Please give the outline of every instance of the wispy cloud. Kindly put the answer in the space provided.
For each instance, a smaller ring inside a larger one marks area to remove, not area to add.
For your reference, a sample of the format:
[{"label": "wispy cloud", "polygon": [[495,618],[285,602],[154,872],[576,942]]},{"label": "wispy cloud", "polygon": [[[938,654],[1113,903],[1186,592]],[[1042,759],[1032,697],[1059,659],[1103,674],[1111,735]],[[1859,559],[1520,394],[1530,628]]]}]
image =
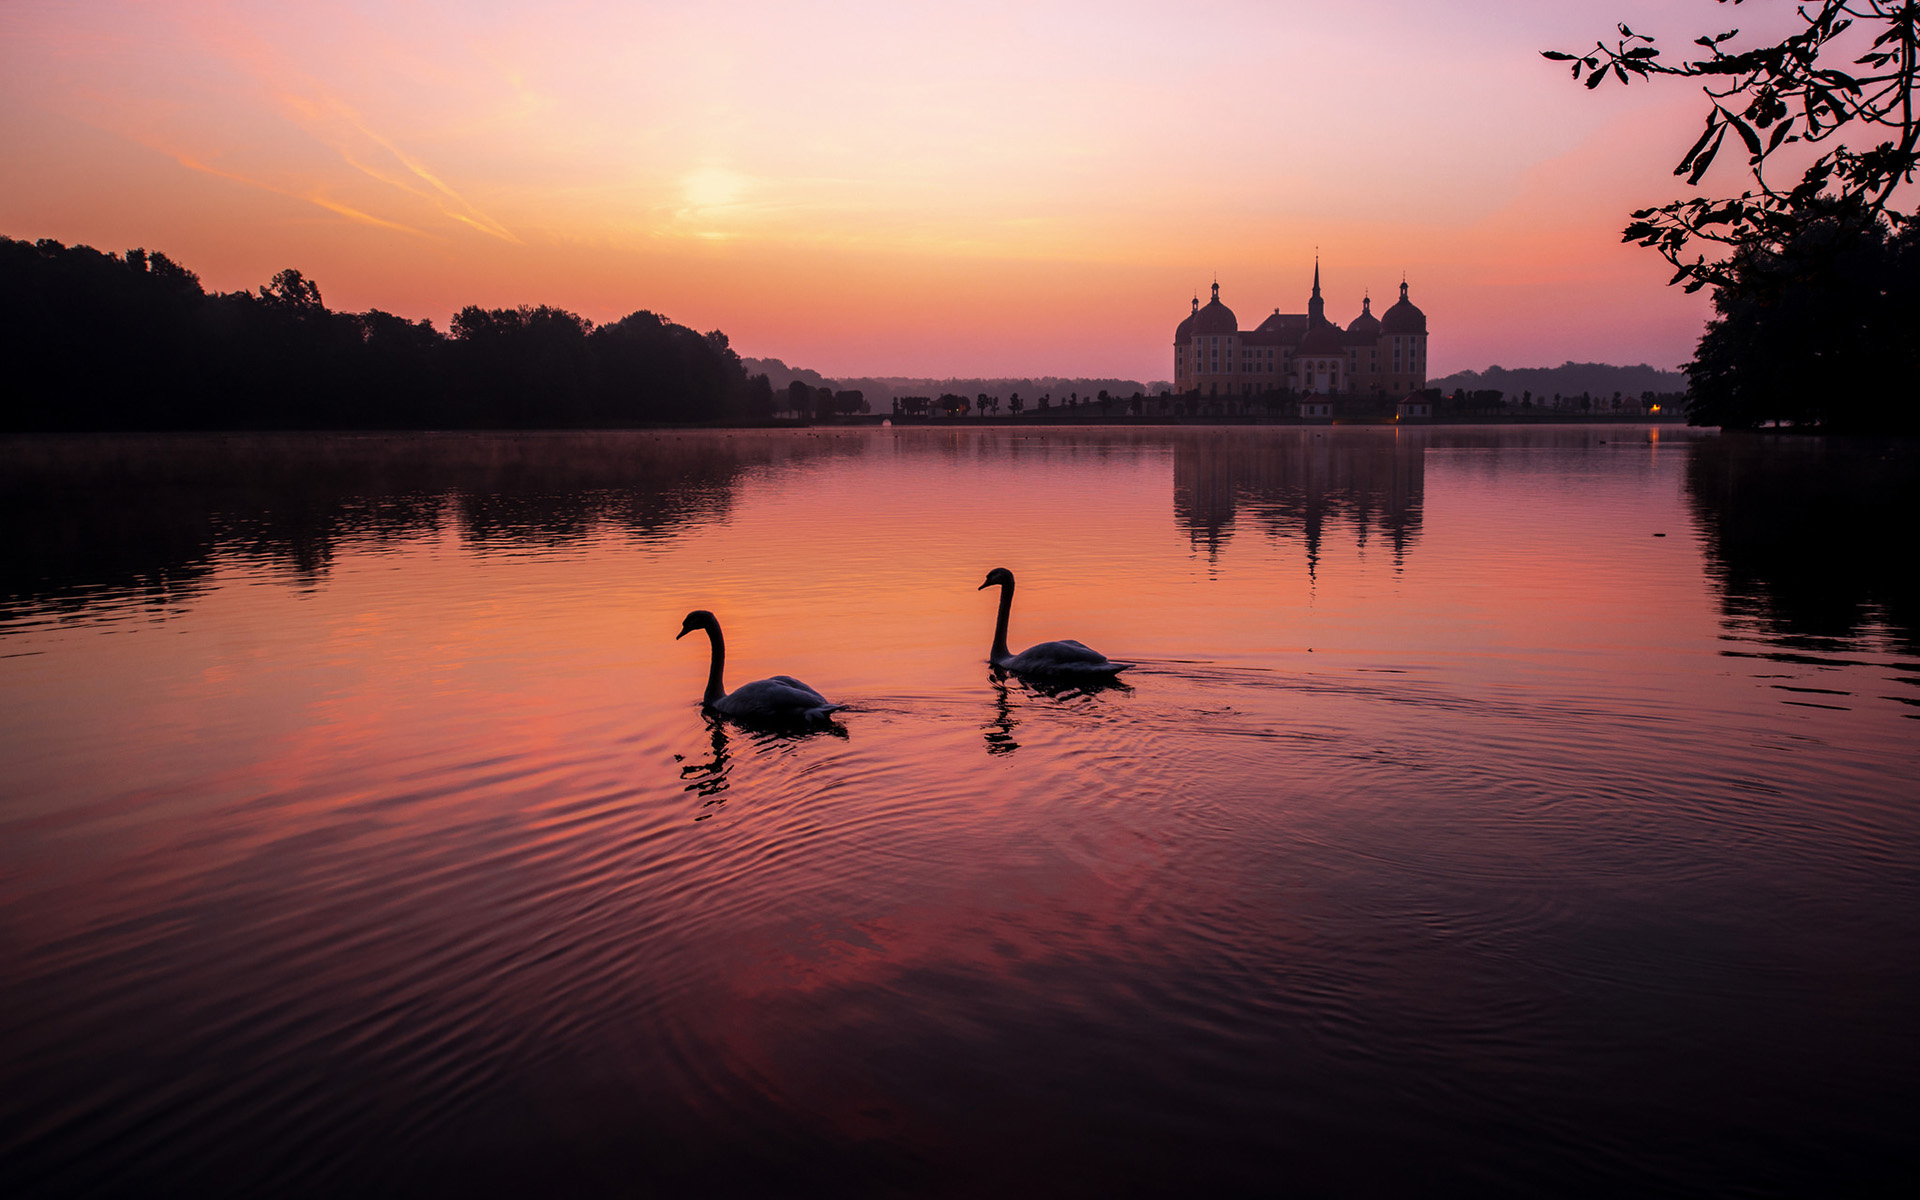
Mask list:
[{"label": "wispy cloud", "polygon": [[417,228],[370,214],[328,197],[317,191],[300,191],[279,186],[254,178],[214,166],[178,151],[149,143],[150,147],[168,155],[185,168],[242,184],[249,187],[303,201],[357,222],[421,237],[432,236]]},{"label": "wispy cloud", "polygon": [[[522,244],[522,239],[460,194],[419,159],[373,129],[357,111],[316,85],[314,98],[283,92],[278,98],[284,110],[311,136],[337,154],[346,164],[368,177],[433,204],[444,216],[486,234],[514,244]],[[365,153],[369,146],[399,166],[399,171],[371,160],[378,156]]]}]

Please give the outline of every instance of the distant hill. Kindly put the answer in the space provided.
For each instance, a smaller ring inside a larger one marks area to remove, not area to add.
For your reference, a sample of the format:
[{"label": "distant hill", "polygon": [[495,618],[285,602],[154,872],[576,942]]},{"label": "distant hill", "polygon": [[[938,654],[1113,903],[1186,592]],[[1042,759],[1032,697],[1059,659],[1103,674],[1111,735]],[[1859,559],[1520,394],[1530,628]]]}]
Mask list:
[{"label": "distant hill", "polygon": [[874,412],[885,412],[895,397],[912,396],[936,397],[946,392],[971,397],[984,393],[1002,400],[1016,392],[1029,400],[1048,393],[1058,400],[1076,392],[1082,398],[1095,397],[1102,389],[1117,397],[1131,396],[1136,392],[1154,394],[1173,385],[1165,381],[1142,382],[1130,379],[1070,377],[827,377],[808,369],[791,367],[776,358],[742,358],[742,365],[749,374],[766,374],[776,395],[796,379],[810,386],[860,391]]},{"label": "distant hill", "polygon": [[1615,391],[1633,397],[1649,391],[1660,394],[1685,392],[1689,383],[1683,372],[1661,370],[1646,364],[1626,366],[1568,361],[1559,367],[1509,369],[1494,364],[1481,373],[1469,370],[1429,381],[1428,386],[1450,393],[1456,389],[1501,391],[1506,397],[1516,399],[1530,391],[1535,397],[1576,396],[1586,392],[1595,396],[1611,396]]}]

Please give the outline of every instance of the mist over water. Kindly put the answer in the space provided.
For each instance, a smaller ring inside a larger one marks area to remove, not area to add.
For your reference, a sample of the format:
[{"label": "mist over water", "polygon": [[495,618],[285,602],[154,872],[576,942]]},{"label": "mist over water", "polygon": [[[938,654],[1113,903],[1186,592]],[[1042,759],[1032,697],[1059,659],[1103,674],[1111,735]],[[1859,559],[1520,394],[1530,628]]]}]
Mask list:
[{"label": "mist over water", "polygon": [[[1916,1179],[1914,997],[1920,994],[1920,638],[1905,551],[1920,465],[1907,445],[1606,428],[929,431],[0,440],[0,1158],[0,1193],[35,1194],[823,1194],[1141,1193],[1856,1194]],[[673,636],[696,607],[725,625],[728,686],[784,672],[853,707],[823,733],[768,734],[702,716],[706,645]],[[974,589],[993,566],[1018,575],[1011,644],[1070,636],[1137,665],[1116,688],[1047,690],[988,672],[995,594]]]}]

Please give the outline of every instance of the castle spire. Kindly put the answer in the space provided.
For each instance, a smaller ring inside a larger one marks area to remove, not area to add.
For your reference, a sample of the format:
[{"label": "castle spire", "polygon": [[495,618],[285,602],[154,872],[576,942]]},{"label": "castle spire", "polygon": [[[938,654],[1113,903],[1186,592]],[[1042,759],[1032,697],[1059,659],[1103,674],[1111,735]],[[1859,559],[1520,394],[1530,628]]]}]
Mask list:
[{"label": "castle spire", "polygon": [[1310,326],[1324,323],[1324,302],[1321,295],[1319,263],[1316,256],[1311,297],[1308,304],[1308,316]]}]

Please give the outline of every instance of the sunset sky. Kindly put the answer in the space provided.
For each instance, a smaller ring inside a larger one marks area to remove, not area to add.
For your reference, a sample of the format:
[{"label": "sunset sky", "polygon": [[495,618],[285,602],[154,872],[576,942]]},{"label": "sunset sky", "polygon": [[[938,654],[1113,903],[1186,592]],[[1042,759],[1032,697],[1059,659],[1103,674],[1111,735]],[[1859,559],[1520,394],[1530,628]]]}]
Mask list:
[{"label": "sunset sky", "polygon": [[1172,328],[1217,272],[1224,297],[1248,327],[1275,307],[1302,312],[1317,247],[1330,317],[1357,315],[1363,290],[1390,301],[1404,270],[1431,326],[1433,372],[1591,360],[1673,366],[1688,357],[1707,305],[1670,287],[1656,255],[1618,242],[1628,210],[1680,194],[1670,169],[1698,132],[1699,94],[1686,84],[1586,92],[1538,50],[1582,47],[1623,19],[1672,47],[1738,22],[1710,0],[1238,2],[802,3],[487,2],[258,3],[7,0],[0,26],[0,234],[167,251],[220,290],[256,286],[287,265],[316,278],[330,307],[385,309],[442,323],[461,304],[555,303],[602,321],[644,307],[702,329],[724,328],[737,350],[837,374],[1046,374],[1169,378]]}]

